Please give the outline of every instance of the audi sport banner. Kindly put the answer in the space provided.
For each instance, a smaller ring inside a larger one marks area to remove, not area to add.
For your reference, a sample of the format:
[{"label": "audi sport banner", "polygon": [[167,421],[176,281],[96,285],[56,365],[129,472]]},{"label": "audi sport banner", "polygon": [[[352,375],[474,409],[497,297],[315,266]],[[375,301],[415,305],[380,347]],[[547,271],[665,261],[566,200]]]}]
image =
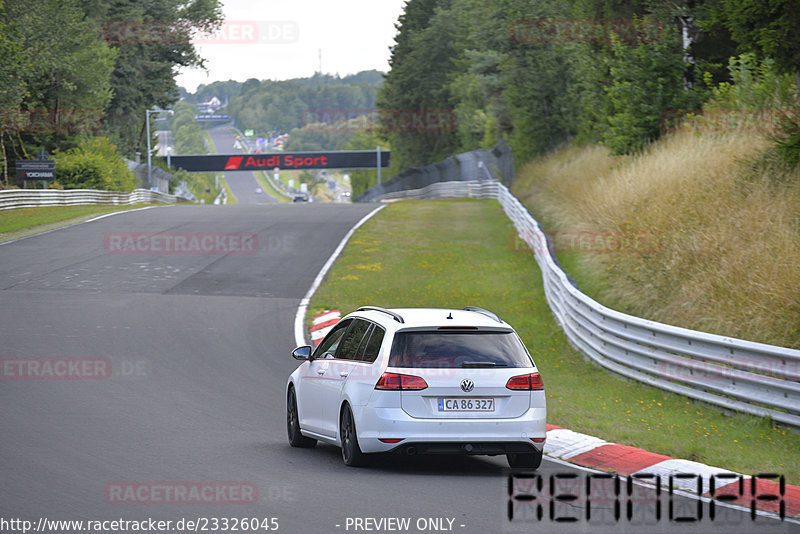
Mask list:
[{"label": "audi sport banner", "polygon": [[[289,170],[324,169],[368,168],[375,168],[377,164],[377,150],[367,151],[309,152],[293,153],[247,154],[223,155],[201,155],[171,156],[171,165],[192,172],[239,171],[268,170],[276,168]],[[380,162],[381,167],[389,166],[390,151],[381,151]]]}]

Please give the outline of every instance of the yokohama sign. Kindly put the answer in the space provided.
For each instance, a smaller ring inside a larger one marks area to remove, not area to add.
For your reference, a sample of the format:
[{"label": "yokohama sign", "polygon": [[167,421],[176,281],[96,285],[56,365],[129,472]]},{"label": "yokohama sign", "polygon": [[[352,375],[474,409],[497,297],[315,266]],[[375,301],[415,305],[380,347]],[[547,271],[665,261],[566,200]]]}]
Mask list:
[{"label": "yokohama sign", "polygon": [[[373,168],[377,166],[377,151],[338,151],[336,152],[315,152],[225,155],[205,155],[171,156],[171,165],[191,172],[244,171],[263,170],[277,168],[289,170],[354,168]],[[389,163],[390,151],[382,151],[380,161],[381,167],[387,167]]]}]

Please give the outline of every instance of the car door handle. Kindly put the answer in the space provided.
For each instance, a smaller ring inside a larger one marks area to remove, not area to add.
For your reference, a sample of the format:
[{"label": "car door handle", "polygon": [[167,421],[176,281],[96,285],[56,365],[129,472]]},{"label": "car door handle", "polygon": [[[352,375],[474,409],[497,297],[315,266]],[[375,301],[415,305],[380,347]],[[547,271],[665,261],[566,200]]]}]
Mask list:
[{"label": "car door handle", "polygon": [[348,376],[349,373],[344,371],[341,371],[339,374],[339,376],[343,378]]},{"label": "car door handle", "polygon": [[324,375],[326,371],[322,369],[318,370],[317,369],[317,374],[320,375]]}]

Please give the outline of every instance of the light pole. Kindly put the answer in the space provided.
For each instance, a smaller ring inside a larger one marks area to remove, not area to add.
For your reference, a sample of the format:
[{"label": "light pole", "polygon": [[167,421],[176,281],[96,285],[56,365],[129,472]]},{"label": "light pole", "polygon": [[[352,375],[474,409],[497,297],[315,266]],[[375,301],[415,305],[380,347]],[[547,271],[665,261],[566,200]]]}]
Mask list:
[{"label": "light pole", "polygon": [[152,172],[151,163],[151,145],[149,117],[151,113],[166,112],[170,114],[174,114],[174,110],[146,110],[146,125],[147,147],[147,169],[148,173],[147,176],[148,182],[147,187],[151,187],[152,180],[151,176]]},{"label": "light pole", "polygon": [[381,148],[379,144],[376,149],[376,158],[377,166],[376,164],[377,174],[377,184],[380,185],[381,183]]}]

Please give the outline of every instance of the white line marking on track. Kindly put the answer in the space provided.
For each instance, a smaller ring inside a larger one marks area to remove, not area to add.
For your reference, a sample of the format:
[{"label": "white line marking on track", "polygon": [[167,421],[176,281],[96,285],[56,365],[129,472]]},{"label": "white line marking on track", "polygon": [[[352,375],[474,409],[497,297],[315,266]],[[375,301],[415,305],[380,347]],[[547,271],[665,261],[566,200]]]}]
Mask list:
[{"label": "white line marking on track", "polygon": [[320,270],[311,286],[306,294],[300,302],[296,314],[294,328],[296,346],[307,345],[305,334],[304,324],[306,312],[311,298],[322,282],[325,276],[341,253],[345,245],[356,230],[387,205],[381,205],[369,213],[356,223],[343,238],[337,247]]},{"label": "white line marking on track", "polygon": [[26,239],[47,234],[53,232],[91,222],[108,217],[124,213],[128,213],[145,210],[156,208],[164,208],[174,206],[172,205],[166,205],[164,206],[150,206],[127,210],[122,210],[98,216],[90,219],[65,226],[48,230],[22,237],[4,242],[0,242],[0,246],[20,241]]}]

